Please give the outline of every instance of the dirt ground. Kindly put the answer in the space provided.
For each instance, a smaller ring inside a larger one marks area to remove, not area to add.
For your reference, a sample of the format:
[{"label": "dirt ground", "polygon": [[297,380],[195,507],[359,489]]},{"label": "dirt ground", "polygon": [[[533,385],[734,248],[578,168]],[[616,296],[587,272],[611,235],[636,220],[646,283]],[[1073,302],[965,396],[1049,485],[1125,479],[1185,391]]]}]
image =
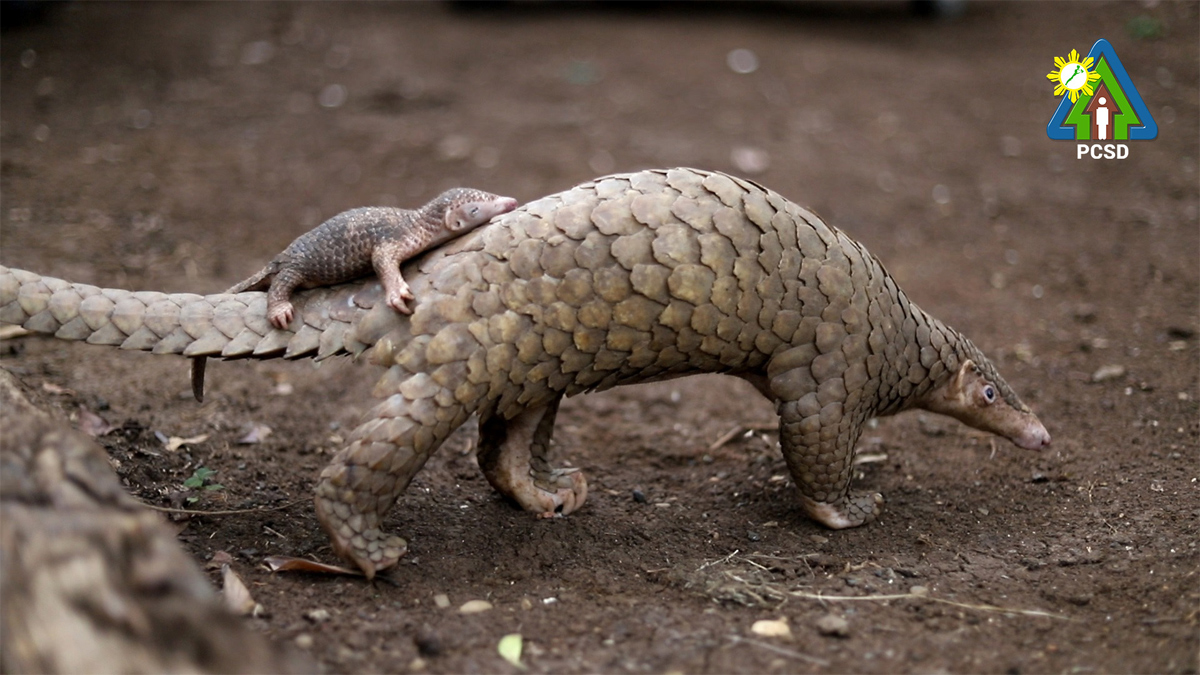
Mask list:
[{"label": "dirt ground", "polygon": [[[265,572],[260,561],[272,553],[334,559],[308,499],[317,473],[367,406],[377,371],[366,363],[212,362],[206,404],[189,399],[186,361],[29,337],[4,342],[0,364],[43,392],[45,400],[85,423],[89,410],[117,428],[99,438],[134,495],[154,504],[207,510],[286,508],[187,520],[179,537],[200,562],[226,550],[268,614],[250,625],[309,654],[324,672],[517,672],[496,653],[502,635],[524,636],[523,664],[533,672],[1197,672],[1200,643],[1200,239],[1197,158],[1200,153],[1200,8],[1198,4],[972,4],[957,20],[914,19],[903,4],[603,7],[521,4],[475,10],[442,4],[78,3],[56,7],[39,23],[6,29],[0,47],[0,263],[99,286],[214,293],[249,275],[300,232],[351,206],[419,204],[446,187],[468,185],[529,200],[603,173],[683,165],[743,173],[812,208],[867,245],[922,307],[974,339],[1039,415],[1055,438],[1051,449],[1036,454],[930,414],[881,419],[864,434],[858,487],[882,491],[888,503],[880,521],[835,533],[804,519],[777,446],[772,406],[743,382],[711,375],[570,399],[558,417],[557,457],[584,470],[592,487],[587,506],[564,520],[537,520],[494,495],[472,456],[473,421],[448,441],[393,509],[388,528],[408,538],[411,552],[388,583]],[[1076,159],[1074,143],[1049,141],[1044,130],[1057,104],[1045,74],[1073,48],[1084,54],[1099,37],[1110,40],[1160,126],[1157,141],[1132,143],[1125,161]],[[756,635],[755,621],[785,618],[791,637]],[[753,52],[753,72],[737,73],[726,60],[736,48]],[[184,487],[200,466],[213,470],[209,490]],[[457,609],[468,600],[489,600],[493,610],[465,616]],[[254,445],[239,442],[254,424],[273,431]]]}]

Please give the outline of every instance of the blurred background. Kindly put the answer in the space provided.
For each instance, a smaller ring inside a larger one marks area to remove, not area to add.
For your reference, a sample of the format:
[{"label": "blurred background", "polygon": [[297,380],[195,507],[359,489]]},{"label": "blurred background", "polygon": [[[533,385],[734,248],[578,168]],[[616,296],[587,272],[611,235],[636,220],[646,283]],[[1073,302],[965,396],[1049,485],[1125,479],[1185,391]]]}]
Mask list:
[{"label": "blurred background", "polygon": [[[528,200],[601,174],[682,165],[729,171],[761,181],[864,239],[877,254],[925,242],[928,224],[951,217],[957,225],[938,235],[970,243],[997,223],[1019,229],[1036,211],[1051,219],[1106,206],[1106,180],[1143,182],[1139,197],[1158,221],[1196,221],[1195,205],[1153,204],[1154,192],[1195,187],[1196,63],[1164,36],[1186,34],[1197,24],[1195,3],[1097,5],[1023,3],[793,2],[703,5],[509,2],[505,3],[4,3],[2,130],[5,243],[23,258],[26,246],[56,260],[76,247],[119,246],[124,273],[176,289],[221,290],[304,231],[344,209],[367,204],[415,206],[450,185],[471,185]],[[1044,128],[1057,103],[1045,75],[1071,48],[1085,53],[1099,36],[1112,40],[1160,124],[1160,142],[1136,144],[1127,163],[1076,161],[1073,144],[1048,141]],[[88,242],[73,243],[58,230],[87,222]],[[1167,161],[1163,151],[1181,146],[1194,150]],[[23,222],[42,223],[34,232],[6,227]]]}]

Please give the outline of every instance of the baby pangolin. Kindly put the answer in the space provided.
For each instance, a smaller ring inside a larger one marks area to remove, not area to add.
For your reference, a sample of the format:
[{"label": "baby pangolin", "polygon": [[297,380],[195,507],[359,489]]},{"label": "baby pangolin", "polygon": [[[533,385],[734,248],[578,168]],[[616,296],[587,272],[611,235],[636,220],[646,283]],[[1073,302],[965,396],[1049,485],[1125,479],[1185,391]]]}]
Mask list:
[{"label": "baby pangolin", "polygon": [[[399,271],[400,264],[419,253],[445,242],[516,208],[517,200],[470,188],[452,188],[416,210],[382,207],[362,207],[342,212],[299,237],[256,274],[228,289],[227,293],[268,290],[267,317],[276,328],[286,329],[295,316],[290,294],[297,288],[311,288],[345,282],[367,275],[373,270],[383,283],[387,304],[401,313],[412,314],[405,301],[416,299]],[[196,400],[203,401],[205,357],[197,357],[192,362],[192,388]]]}]

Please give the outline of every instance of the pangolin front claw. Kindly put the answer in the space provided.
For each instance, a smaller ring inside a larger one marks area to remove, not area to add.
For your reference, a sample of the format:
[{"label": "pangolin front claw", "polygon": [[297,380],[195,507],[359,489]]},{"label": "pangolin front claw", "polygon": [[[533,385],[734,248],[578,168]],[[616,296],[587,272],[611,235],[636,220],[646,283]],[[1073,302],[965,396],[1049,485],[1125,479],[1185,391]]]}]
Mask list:
[{"label": "pangolin front claw", "polygon": [[377,527],[365,527],[362,516],[341,517],[339,511],[346,511],[333,501],[318,496],[316,500],[317,514],[331,537],[334,550],[340,556],[355,563],[362,571],[368,580],[373,579],[377,573],[394,566],[407,552],[407,541],[401,537],[384,533]]},{"label": "pangolin front claw", "polygon": [[869,523],[876,519],[882,510],[883,498],[880,493],[869,493],[851,492],[832,502],[819,502],[806,496],[802,496],[802,503],[806,512],[811,518],[832,529],[843,529],[855,527]]}]

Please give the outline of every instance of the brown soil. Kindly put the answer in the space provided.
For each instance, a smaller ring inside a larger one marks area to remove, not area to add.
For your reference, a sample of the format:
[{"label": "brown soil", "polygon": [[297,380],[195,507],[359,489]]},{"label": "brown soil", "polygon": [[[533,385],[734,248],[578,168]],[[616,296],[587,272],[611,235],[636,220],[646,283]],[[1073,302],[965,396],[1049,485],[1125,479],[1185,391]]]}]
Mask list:
[{"label": "brown soil", "polygon": [[[355,363],[212,363],[209,401],[200,407],[187,396],[187,362],[33,337],[5,342],[3,365],[74,415],[83,406],[118,427],[100,438],[132,493],[151,503],[212,510],[285,506],[277,511],[193,518],[179,536],[200,561],[227,550],[270,615],[250,622],[275,639],[299,643],[328,671],[516,672],[496,654],[502,635],[523,634],[526,666],[536,672],[1197,672],[1200,504],[1200,228],[1198,224],[1198,5],[974,4],[958,21],[914,20],[901,4],[622,9],[531,4],[473,11],[421,4],[77,4],[55,7],[40,23],[6,31],[0,49],[4,264],[102,286],[215,293],[248,275],[302,231],[341,210],[367,204],[416,205],[446,187],[465,184],[529,200],[606,172],[683,165],[746,173],[731,156],[744,146],[765,151],[770,167],[753,177],[815,210],[867,245],[922,307],[974,338],[1055,435],[1051,450],[1035,454],[936,416],[913,413],[881,421],[865,433],[858,484],[887,496],[885,516],[857,530],[829,532],[802,517],[772,431],[753,431],[710,449],[730,428],[772,422],[773,407],[742,382],[713,375],[571,399],[558,418],[558,457],[586,471],[592,492],[586,508],[564,520],[537,520],[494,495],[476,469],[470,427],[453,436],[401,499],[388,524],[412,546],[391,584],[264,572],[260,560],[271,553],[333,558],[308,499],[316,474],[370,400],[375,368]],[[1126,161],[1076,160],[1073,143],[1048,141],[1044,129],[1056,105],[1044,73],[1072,48],[1086,52],[1099,37],[1110,39],[1161,127],[1157,141],[1132,143]],[[187,491],[182,484],[200,465],[214,470],[220,490]],[[734,74],[725,56],[738,47],[758,54],[755,73]],[[754,621],[786,618],[792,638],[755,636]],[[823,635],[816,623],[831,614],[847,620],[845,637]],[[489,599],[492,611],[464,617],[456,608],[470,599]],[[259,444],[237,443],[253,422],[274,430]],[[159,437],[205,437],[169,452]],[[1124,375],[1092,383],[1102,366],[1123,366]],[[862,598],[816,601],[813,594]]]}]

